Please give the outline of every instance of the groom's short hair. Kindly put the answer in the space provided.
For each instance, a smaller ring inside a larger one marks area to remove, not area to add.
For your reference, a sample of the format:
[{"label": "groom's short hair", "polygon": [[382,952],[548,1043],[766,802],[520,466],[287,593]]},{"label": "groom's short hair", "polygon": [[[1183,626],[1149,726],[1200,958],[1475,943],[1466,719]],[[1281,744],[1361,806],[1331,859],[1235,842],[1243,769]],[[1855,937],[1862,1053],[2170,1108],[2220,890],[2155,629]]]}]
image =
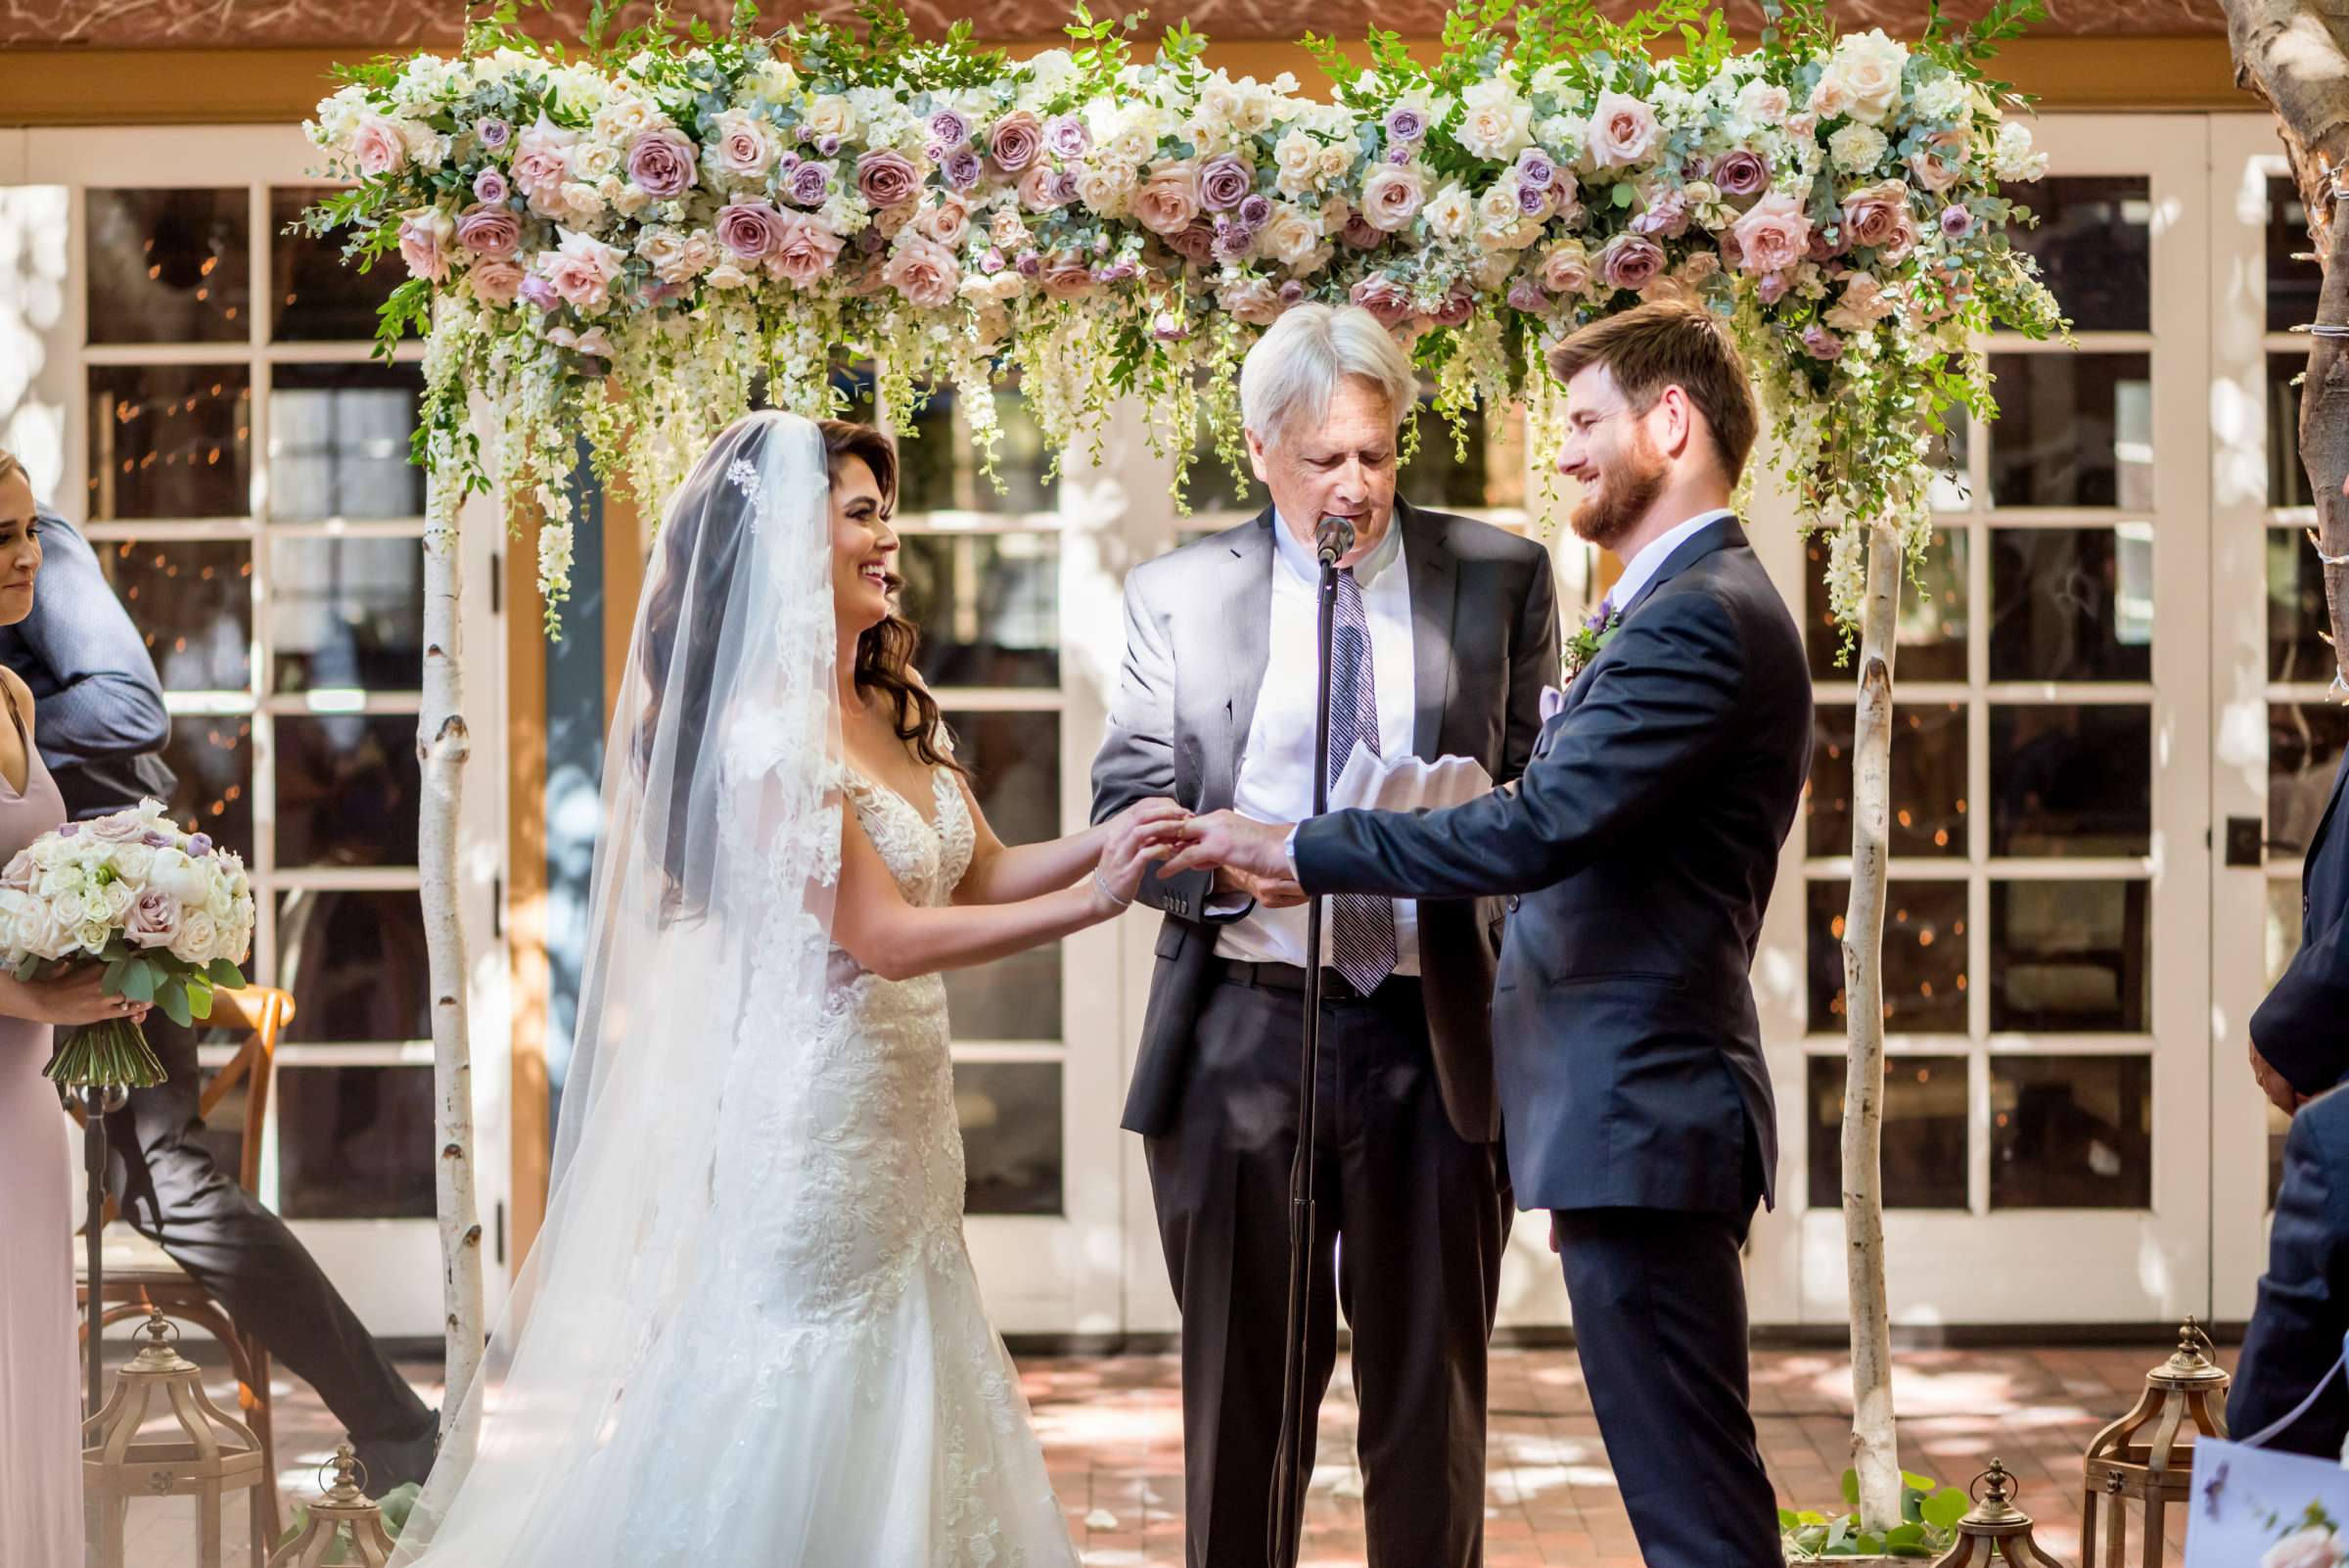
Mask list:
[{"label": "groom's short hair", "polygon": [[1733,485],[1739,481],[1757,435],[1758,415],[1748,373],[1722,321],[1700,305],[1656,300],[1605,318],[1578,330],[1550,351],[1549,366],[1562,385],[1594,363],[1608,368],[1633,410],[1643,413],[1652,408],[1668,386],[1679,386],[1704,416],[1725,477]]},{"label": "groom's short hair", "polygon": [[1359,306],[1300,303],[1283,312],[1245,355],[1239,381],[1243,426],[1267,447],[1278,445],[1291,427],[1320,425],[1337,386],[1348,377],[1360,377],[1378,386],[1386,396],[1393,419],[1398,426],[1416,404],[1417,380],[1408,353],[1373,313]]}]

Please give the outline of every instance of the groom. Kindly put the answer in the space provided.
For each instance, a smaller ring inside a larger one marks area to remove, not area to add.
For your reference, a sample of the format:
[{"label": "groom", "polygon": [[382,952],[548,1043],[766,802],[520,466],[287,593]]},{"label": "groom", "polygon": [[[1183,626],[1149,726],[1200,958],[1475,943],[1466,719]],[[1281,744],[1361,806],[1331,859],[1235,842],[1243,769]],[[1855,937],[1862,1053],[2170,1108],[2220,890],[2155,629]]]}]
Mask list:
[{"label": "groom", "polygon": [[[1472,756],[1497,780],[1515,778],[1531,754],[1558,647],[1551,572],[1544,548],[1481,523],[1414,508],[1395,497],[1398,424],[1413,410],[1417,383],[1406,353],[1367,310],[1300,304],[1283,314],[1247,355],[1240,382],[1247,444],[1274,504],[1251,522],[1138,567],[1128,576],[1126,668],[1094,772],[1096,821],[1152,795],[1291,818],[1312,810],[1316,679],[1314,527],[1326,516],[1349,518],[1356,541],[1339,563],[1331,778],[1359,742],[1384,758]],[[1316,1402],[1333,1369],[1337,1306],[1352,1328],[1368,1562],[1374,1568],[1472,1568],[1482,1555],[1487,1347],[1510,1208],[1498,1146],[1489,1010],[1498,910],[1456,899],[1339,900],[1322,989],[1316,1186],[1319,1204],[1306,1379]],[[1215,896],[1206,873],[1149,884],[1140,897],[1167,914],[1124,1126],[1143,1134],[1167,1266],[1180,1306],[1188,1568],[1262,1568],[1280,1417],[1306,915],[1284,872]]]},{"label": "groom", "polygon": [[1774,1504],[1750,1419],[1741,1247],[1755,1203],[1773,1198],[1775,1124],[1748,973],[1770,891],[1809,767],[1811,687],[1797,628],[1728,507],[1758,424],[1744,369],[1719,324],[1700,308],[1654,302],[1582,330],[1552,352],[1568,391],[1569,430],[1559,468],[1585,487],[1574,529],[1625,563],[1594,650],[1548,721],[1518,787],[1432,814],[1337,812],[1291,826],[1225,812],[1200,819],[1167,875],[1214,864],[1258,877],[1292,877],[1310,893],[1452,899],[1500,893],[1511,910],[1494,1005],[1496,1066],[1517,1200],[1553,1212],[1585,1378],[1646,1563],[1652,1568],[1781,1568]]}]

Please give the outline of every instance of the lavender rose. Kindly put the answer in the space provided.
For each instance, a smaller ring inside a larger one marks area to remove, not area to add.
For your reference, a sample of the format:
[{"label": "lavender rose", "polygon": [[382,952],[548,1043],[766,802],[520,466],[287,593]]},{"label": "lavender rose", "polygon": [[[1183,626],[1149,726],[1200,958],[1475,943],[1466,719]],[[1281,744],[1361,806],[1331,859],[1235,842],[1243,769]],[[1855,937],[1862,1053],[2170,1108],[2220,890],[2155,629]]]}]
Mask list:
[{"label": "lavender rose", "polygon": [[1955,241],[1966,238],[1974,228],[1974,216],[1964,206],[1953,205],[1944,208],[1939,217],[1938,225],[1945,238]]},{"label": "lavender rose", "polygon": [[625,164],[629,178],[636,187],[656,199],[672,198],[690,189],[696,181],[698,153],[694,143],[674,129],[657,129],[638,136],[629,149]]},{"label": "lavender rose", "polygon": [[1905,181],[1886,180],[1851,193],[1843,205],[1843,220],[1851,245],[1878,250],[1885,261],[1896,262],[1905,258],[1915,246],[1917,233]]},{"label": "lavender rose", "polygon": [[1533,188],[1547,189],[1556,177],[1558,171],[1554,162],[1539,148],[1525,150],[1518,156],[1517,168],[1521,185]]},{"label": "lavender rose", "polygon": [[962,115],[951,110],[939,110],[929,116],[926,125],[928,135],[944,149],[949,151],[961,148],[970,138],[970,128]]},{"label": "lavender rose", "polygon": [[512,211],[503,206],[483,205],[467,208],[457,221],[456,238],[466,250],[482,256],[503,259],[512,258],[519,251],[521,232],[520,222]]},{"label": "lavender rose", "polygon": [[1824,361],[1833,361],[1843,352],[1843,343],[1835,334],[1819,325],[1815,324],[1805,329],[1800,340],[1805,350],[1815,358]]},{"label": "lavender rose", "polygon": [[1237,206],[1252,188],[1253,176],[1249,166],[1234,154],[1222,154],[1209,160],[1199,167],[1198,178],[1201,207],[1212,212],[1226,211]]},{"label": "lavender rose", "polygon": [[496,151],[506,146],[512,135],[512,126],[507,120],[493,116],[486,116],[477,120],[474,129],[483,146],[487,150]]},{"label": "lavender rose", "polygon": [[1686,230],[1689,220],[1688,203],[1684,192],[1678,190],[1667,190],[1657,194],[1632,221],[1630,228],[1636,234],[1678,237]]},{"label": "lavender rose", "polygon": [[1389,111],[1385,120],[1386,135],[1390,143],[1403,146],[1415,144],[1423,138],[1426,130],[1426,120],[1422,112],[1407,106],[1399,106]]},{"label": "lavender rose", "polygon": [[996,164],[1008,173],[1020,173],[1034,162],[1042,145],[1043,130],[1036,115],[1020,109],[996,120],[990,133],[990,151]]},{"label": "lavender rose", "polygon": [[1092,147],[1090,131],[1079,116],[1065,115],[1054,117],[1045,128],[1045,145],[1055,155],[1064,160],[1078,160]]},{"label": "lavender rose", "polygon": [[1032,213],[1051,210],[1065,204],[1060,192],[1060,176],[1048,163],[1036,162],[1030,165],[1020,176],[1016,188],[1021,207]]},{"label": "lavender rose", "polygon": [[511,196],[511,189],[504,175],[494,167],[484,167],[476,176],[473,187],[477,202],[493,206],[505,204]]},{"label": "lavender rose", "polygon": [[1194,264],[1205,265],[1215,259],[1215,228],[1205,221],[1198,221],[1166,238],[1170,247]]},{"label": "lavender rose", "polygon": [[792,169],[787,185],[789,199],[798,206],[810,207],[821,205],[830,194],[832,169],[829,164],[819,161],[806,161]]},{"label": "lavender rose", "polygon": [[718,211],[714,226],[714,236],[729,254],[744,260],[761,261],[779,247],[783,234],[783,213],[765,202],[740,202],[727,205]]},{"label": "lavender rose", "polygon": [[1723,155],[1713,161],[1710,180],[1725,196],[1739,199],[1757,196],[1768,188],[1771,177],[1769,165],[1759,154],[1747,149],[1736,149]]},{"label": "lavender rose", "polygon": [[957,190],[969,190],[978,184],[984,172],[984,165],[980,155],[971,149],[965,148],[949,154],[943,162],[943,170],[948,182]]},{"label": "lavender rose", "polygon": [[884,149],[867,152],[859,157],[856,165],[856,181],[859,192],[871,206],[884,208],[901,206],[911,201],[918,195],[920,179],[911,162],[898,153]]},{"label": "lavender rose", "polygon": [[1614,289],[1637,291],[1646,287],[1664,269],[1666,258],[1662,250],[1651,240],[1643,236],[1626,233],[1618,235],[1608,241],[1598,256],[1598,273],[1602,281]]},{"label": "lavender rose", "polygon": [[1251,193],[1237,208],[1237,218],[1252,233],[1263,229],[1272,216],[1273,208],[1270,199],[1261,193]]},{"label": "lavender rose", "polygon": [[1554,301],[1532,277],[1520,277],[1512,283],[1507,295],[1508,304],[1521,312],[1533,314],[1546,314],[1554,307]]}]

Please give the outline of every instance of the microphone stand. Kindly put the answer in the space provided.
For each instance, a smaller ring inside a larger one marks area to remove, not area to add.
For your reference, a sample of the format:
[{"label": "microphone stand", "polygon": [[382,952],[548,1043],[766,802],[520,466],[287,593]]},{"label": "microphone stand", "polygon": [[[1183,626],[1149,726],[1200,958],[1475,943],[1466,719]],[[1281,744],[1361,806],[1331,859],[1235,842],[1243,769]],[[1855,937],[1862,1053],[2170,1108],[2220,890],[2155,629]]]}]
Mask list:
[{"label": "microphone stand", "polygon": [[[1324,897],[1315,895],[1309,898],[1295,1157],[1290,1179],[1290,1248],[1282,1412],[1275,1453],[1267,1558],[1269,1568],[1294,1568],[1301,1548],[1302,1516],[1316,1392],[1306,1381],[1310,1314],[1310,1287],[1315,1236],[1314,1167]],[[1325,517],[1315,530],[1320,571],[1316,596],[1317,683],[1312,814],[1327,812],[1332,649],[1338,560],[1355,545],[1354,530],[1349,520]]]}]

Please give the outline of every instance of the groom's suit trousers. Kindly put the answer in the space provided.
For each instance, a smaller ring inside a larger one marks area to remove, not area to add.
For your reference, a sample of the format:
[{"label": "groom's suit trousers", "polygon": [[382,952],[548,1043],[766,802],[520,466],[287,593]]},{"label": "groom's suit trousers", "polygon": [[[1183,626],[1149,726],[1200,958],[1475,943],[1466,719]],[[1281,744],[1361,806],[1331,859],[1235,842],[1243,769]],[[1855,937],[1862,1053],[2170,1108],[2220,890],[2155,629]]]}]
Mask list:
[{"label": "groom's suit trousers", "polygon": [[[1418,981],[1392,978],[1364,1000],[1331,977],[1342,997],[1323,1001],[1316,1145],[1317,1238],[1313,1263],[1307,1383],[1317,1403],[1334,1366],[1338,1308],[1351,1327],[1369,1568],[1471,1568],[1481,1562],[1485,1500],[1486,1352],[1511,1207],[1498,1145],[1464,1140],[1449,1123],[1437,1082]],[[1172,1128],[1147,1139],[1148,1161],[1169,1273],[1180,1304],[1188,1568],[1262,1568],[1280,1417],[1302,996],[1294,969],[1221,963],[1198,1019],[1194,1058]]]},{"label": "groom's suit trousers", "polygon": [[199,1112],[198,1037],[157,1013],[149,1016],[145,1029],[167,1077],[159,1086],[131,1091],[126,1106],[108,1117],[109,1184],[126,1221],[159,1245],[227,1311],[240,1329],[258,1338],[276,1360],[310,1384],[388,1486],[421,1478],[432,1457],[434,1419],[299,1239],[278,1216],[259,1205],[214,1161]]},{"label": "groom's suit trousers", "polygon": [[1640,1208],[1566,1210],[1555,1214],[1580,1362],[1612,1468],[1647,1568],[1783,1568],[1773,1488],[1764,1468],[1748,1405],[1747,1316],[1740,1252],[1746,1224],[1727,1215]]}]

